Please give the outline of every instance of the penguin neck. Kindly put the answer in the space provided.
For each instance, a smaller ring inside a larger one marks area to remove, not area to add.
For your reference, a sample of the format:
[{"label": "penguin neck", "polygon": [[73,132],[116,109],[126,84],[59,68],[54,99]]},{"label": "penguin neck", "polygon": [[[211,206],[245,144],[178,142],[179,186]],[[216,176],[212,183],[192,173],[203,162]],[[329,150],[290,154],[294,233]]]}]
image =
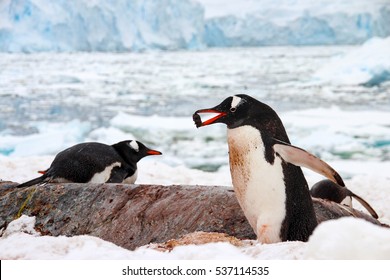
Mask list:
[{"label": "penguin neck", "polygon": [[271,142],[264,139],[265,137],[258,129],[249,125],[228,129],[228,139],[230,168],[234,189],[241,207],[248,220],[261,242],[266,243],[271,243],[289,240],[306,240],[316,225],[316,220],[313,206],[306,181],[300,168],[285,162],[279,157],[275,155]]},{"label": "penguin neck", "polygon": [[128,147],[125,147],[125,148],[121,145],[125,145],[121,142],[113,145],[112,146],[116,151],[122,159],[125,164],[132,169],[135,170],[137,169],[137,163],[139,160],[139,158],[133,154],[132,155],[129,151],[128,153]]}]

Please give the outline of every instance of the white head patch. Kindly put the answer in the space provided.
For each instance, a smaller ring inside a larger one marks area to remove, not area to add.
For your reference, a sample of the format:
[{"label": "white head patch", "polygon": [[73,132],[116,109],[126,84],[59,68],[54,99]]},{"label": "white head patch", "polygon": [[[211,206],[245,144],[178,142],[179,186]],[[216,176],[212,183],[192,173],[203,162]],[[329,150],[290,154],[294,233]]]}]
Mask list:
[{"label": "white head patch", "polygon": [[133,140],[129,142],[129,146],[134,150],[137,152],[139,152],[139,147],[138,143],[134,140]]},{"label": "white head patch", "polygon": [[233,96],[232,99],[231,108],[236,108],[242,100],[243,99],[237,96]]}]

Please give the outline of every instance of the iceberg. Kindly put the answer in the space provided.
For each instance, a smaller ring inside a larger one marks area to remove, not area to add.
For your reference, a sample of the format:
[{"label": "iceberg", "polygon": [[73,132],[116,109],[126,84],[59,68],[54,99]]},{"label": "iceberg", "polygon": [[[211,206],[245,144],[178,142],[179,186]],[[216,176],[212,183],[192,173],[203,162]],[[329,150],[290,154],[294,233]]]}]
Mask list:
[{"label": "iceberg", "polygon": [[341,84],[350,85],[361,85],[369,87],[377,86],[385,82],[390,81],[390,37],[385,38],[372,38],[359,47],[340,57],[336,57],[322,67],[314,74],[313,79],[321,83]]}]

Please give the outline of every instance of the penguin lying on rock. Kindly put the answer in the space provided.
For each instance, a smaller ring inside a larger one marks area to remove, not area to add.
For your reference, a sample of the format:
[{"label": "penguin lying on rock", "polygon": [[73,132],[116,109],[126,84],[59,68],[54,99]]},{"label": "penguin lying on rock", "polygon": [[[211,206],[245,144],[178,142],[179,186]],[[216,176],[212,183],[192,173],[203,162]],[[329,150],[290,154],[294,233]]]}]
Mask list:
[{"label": "penguin lying on rock", "polygon": [[[259,241],[263,243],[272,243],[290,240],[307,241],[317,224],[317,220],[307,182],[299,166],[303,166],[321,174],[340,186],[344,186],[344,182],[337,172],[326,163],[313,155],[302,149],[291,145],[283,124],[276,112],[269,106],[247,95],[236,95],[227,98],[220,104],[212,108],[199,110],[194,113],[193,119],[197,127],[209,125],[216,123],[223,123],[227,125],[227,137],[229,152],[230,169],[234,190],[240,205],[245,215],[256,234]],[[200,113],[212,113],[216,115],[205,121],[201,121]]]},{"label": "penguin lying on rock", "polygon": [[361,205],[365,207],[368,212],[376,219],[378,219],[378,216],[375,210],[371,207],[369,203],[362,198],[351,191],[347,188],[339,185],[330,180],[323,180],[318,182],[311,187],[310,192],[312,197],[330,200],[332,201],[352,207],[352,197],[359,201]]},{"label": "penguin lying on rock", "polygon": [[70,182],[73,183],[125,183],[132,184],[136,181],[137,175],[137,162],[141,159],[149,155],[161,155],[162,153],[158,151],[150,149],[140,142],[133,140],[127,140],[112,145],[108,145],[100,143],[94,142],[81,143],[66,149],[57,154],[50,167],[45,171],[40,171],[43,175],[37,178],[21,184],[15,187],[21,188],[45,182],[64,183]]}]

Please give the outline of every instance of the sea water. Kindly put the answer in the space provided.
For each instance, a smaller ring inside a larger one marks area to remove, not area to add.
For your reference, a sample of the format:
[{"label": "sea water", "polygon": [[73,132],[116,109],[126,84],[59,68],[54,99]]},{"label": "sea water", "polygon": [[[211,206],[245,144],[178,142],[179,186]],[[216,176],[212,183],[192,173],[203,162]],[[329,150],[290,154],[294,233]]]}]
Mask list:
[{"label": "sea water", "polygon": [[109,144],[126,139],[137,139],[154,148],[163,151],[162,162],[172,166],[180,165],[213,172],[227,165],[228,155],[226,140],[226,128],[220,124],[197,129],[192,121],[192,113],[198,109],[213,107],[230,95],[246,93],[273,107],[281,117],[293,144],[309,151],[326,160],[386,161],[390,159],[390,83],[384,83],[378,86],[322,83],[314,76],[316,71],[335,57],[341,56],[357,48],[352,46],[333,46],[329,47],[279,47],[216,49],[196,51],[129,53],[72,53],[0,54],[0,155],[8,157],[24,157],[52,155],[76,143],[87,141],[97,141]]}]

